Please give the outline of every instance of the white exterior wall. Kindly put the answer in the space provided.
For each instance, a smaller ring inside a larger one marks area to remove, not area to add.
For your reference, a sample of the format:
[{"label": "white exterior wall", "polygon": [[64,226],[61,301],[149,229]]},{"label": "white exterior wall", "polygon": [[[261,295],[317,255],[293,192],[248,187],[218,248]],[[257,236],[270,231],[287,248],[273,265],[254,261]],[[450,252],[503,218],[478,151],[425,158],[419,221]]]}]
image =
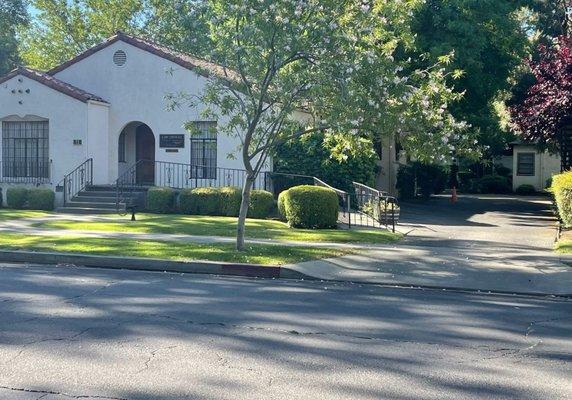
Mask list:
[{"label": "white exterior wall", "polygon": [[[184,128],[184,124],[189,121],[202,120],[201,113],[204,107],[191,108],[185,105],[173,111],[167,110],[168,102],[164,97],[169,94],[185,93],[187,95],[197,95],[201,93],[207,80],[196,73],[160,57],[120,41],[119,41],[56,74],[57,78],[101,97],[111,104],[109,111],[108,147],[109,183],[113,182],[118,176],[118,139],[121,132],[129,123],[136,121],[144,123],[150,127],[155,137],[155,160],[188,164],[190,160],[190,136]],[[244,169],[240,158],[229,159],[227,154],[235,154],[240,141],[220,133],[217,139],[217,167]],[[159,148],[159,138],[160,134],[185,134],[185,148],[175,153],[167,153],[165,149]],[[113,54],[118,50],[124,50],[128,58],[124,66],[118,66],[113,63]],[[126,164],[119,167],[123,169],[133,164],[128,153]],[[126,145],[127,152],[135,148],[129,141]],[[219,126],[225,124],[225,120],[218,122]]]},{"label": "white exterior wall", "polygon": [[109,104],[95,102],[89,101],[88,108],[87,122],[88,126],[87,149],[87,153],[93,160],[93,184],[105,184],[110,183],[112,178],[108,167],[110,162],[109,139]]},{"label": "white exterior wall", "polygon": [[[0,85],[0,120],[38,120],[47,119],[49,123],[49,143],[50,179],[45,186],[54,186],[73,168],[82,163],[87,157],[88,105],[84,103],[50,88],[24,76],[16,76]],[[7,188],[14,185],[3,182],[0,176],[0,186],[5,194]],[[74,138],[82,141],[82,145],[73,145]],[[0,140],[0,164],[2,160],[2,144]],[[2,128],[0,122],[0,138]],[[28,88],[30,93],[25,93]]]},{"label": "white exterior wall", "polygon": [[[515,145],[513,149],[513,190],[524,184],[529,184],[534,186],[536,190],[541,191],[546,187],[546,181],[554,175],[560,173],[560,157],[557,155],[553,155],[546,152],[541,152],[537,150],[535,146],[529,145]],[[535,153],[535,171],[533,176],[522,176],[518,175],[518,153],[530,153]]]}]

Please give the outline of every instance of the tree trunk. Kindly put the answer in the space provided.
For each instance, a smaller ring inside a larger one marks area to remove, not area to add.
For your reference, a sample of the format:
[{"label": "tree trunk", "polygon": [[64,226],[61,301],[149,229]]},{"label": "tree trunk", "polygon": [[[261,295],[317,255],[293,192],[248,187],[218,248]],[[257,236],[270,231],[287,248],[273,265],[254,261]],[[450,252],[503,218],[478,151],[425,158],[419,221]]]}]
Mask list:
[{"label": "tree trunk", "polygon": [[237,230],[237,234],[236,249],[239,251],[244,251],[245,224],[247,215],[250,201],[251,192],[255,177],[248,175],[245,181],[242,193],[242,197],[238,220]]}]

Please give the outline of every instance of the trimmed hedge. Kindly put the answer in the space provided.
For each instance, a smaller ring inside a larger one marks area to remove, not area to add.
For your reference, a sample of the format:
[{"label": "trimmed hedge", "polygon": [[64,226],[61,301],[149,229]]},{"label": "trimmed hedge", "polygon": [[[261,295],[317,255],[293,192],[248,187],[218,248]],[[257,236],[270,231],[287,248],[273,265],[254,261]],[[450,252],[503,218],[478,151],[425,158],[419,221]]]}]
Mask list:
[{"label": "trimmed hedge", "polygon": [[336,228],[339,210],[338,196],[333,190],[322,187],[306,185],[292,187],[286,191],[281,193],[282,198],[279,202],[286,218],[290,226],[294,227],[315,229],[326,228]]},{"label": "trimmed hedge", "polygon": [[511,192],[511,185],[509,179],[506,177],[498,175],[486,175],[479,179],[475,183],[477,188],[480,193],[489,193],[498,194],[507,193]]},{"label": "trimmed hedge", "polygon": [[242,194],[240,189],[236,187],[224,187],[220,189],[221,199],[221,213],[223,216],[238,217],[242,200]]},{"label": "trimmed hedge", "polygon": [[173,211],[174,207],[175,193],[173,189],[166,187],[153,187],[148,190],[147,195],[147,210],[151,212],[158,213],[168,213]]},{"label": "trimmed hedge", "polygon": [[252,190],[249,204],[248,217],[261,219],[266,218],[272,213],[274,206],[274,199],[272,193],[264,190]]},{"label": "trimmed hedge", "polygon": [[[228,216],[237,217],[239,214],[242,198],[241,190],[236,187],[228,187],[216,188],[204,188],[186,189],[182,191],[179,196],[179,211],[184,214],[199,215]],[[269,192],[261,190],[252,190],[250,204],[248,213],[248,217],[253,218],[268,218],[272,212],[274,205],[273,195]]]},{"label": "trimmed hedge", "polygon": [[17,187],[13,188],[9,188],[6,193],[7,205],[9,208],[18,209],[24,209],[27,204],[28,198],[28,194],[30,189],[22,187]]},{"label": "trimmed hedge", "polygon": [[287,190],[280,192],[277,202],[278,213],[281,219],[285,221],[286,219],[286,208],[285,204],[286,198],[286,194]]},{"label": "trimmed hedge", "polygon": [[179,196],[179,210],[185,214],[200,215],[221,215],[220,212],[222,206],[220,190],[216,188],[205,188],[186,189],[182,191]]},{"label": "trimmed hedge", "polygon": [[565,227],[572,227],[572,171],[569,171],[553,176],[551,190],[554,196],[560,217]]},{"label": "trimmed hedge", "polygon": [[523,184],[516,188],[515,192],[520,195],[531,195],[536,193],[536,190],[534,186],[529,184]]},{"label": "trimmed hedge", "polygon": [[34,210],[38,210],[51,211],[54,209],[55,199],[55,192],[49,189],[43,189],[39,188],[37,189],[32,189],[28,191],[28,204],[27,208]]},{"label": "trimmed hedge", "polygon": [[45,188],[35,188],[15,187],[7,189],[6,193],[7,203],[7,207],[14,209],[26,209],[50,211],[54,210],[55,202],[55,194],[53,190]]}]

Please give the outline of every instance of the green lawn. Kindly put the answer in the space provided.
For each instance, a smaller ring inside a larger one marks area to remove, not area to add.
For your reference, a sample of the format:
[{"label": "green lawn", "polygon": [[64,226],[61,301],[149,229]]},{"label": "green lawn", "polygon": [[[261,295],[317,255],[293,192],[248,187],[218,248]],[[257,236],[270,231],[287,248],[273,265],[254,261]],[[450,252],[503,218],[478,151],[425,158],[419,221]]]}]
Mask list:
[{"label": "green lawn", "polygon": [[558,241],[555,247],[556,251],[560,253],[571,254],[572,254],[572,240],[562,240]]},{"label": "green lawn", "polygon": [[[118,217],[112,221],[103,221],[85,222],[66,220],[48,221],[33,225],[40,228],[87,230],[92,231],[154,233],[233,237],[236,233],[236,218],[226,217],[171,215],[143,214],[137,214],[137,221],[131,222],[128,216]],[[247,221],[246,236],[250,238],[258,238],[306,242],[310,241],[321,242],[356,243],[391,243],[396,241],[402,236],[382,229],[356,230],[342,230],[338,229],[316,230],[294,229],[279,221],[251,219]]]},{"label": "green lawn", "polygon": [[80,236],[61,236],[57,237],[39,236],[11,233],[1,233],[0,238],[0,249],[60,252],[96,255],[128,256],[166,259],[180,261],[203,260],[246,263],[268,265],[280,265],[316,259],[341,256],[353,252],[350,250],[293,246],[260,245],[247,245],[247,252],[235,252],[233,244],[203,244],[159,241],[99,238],[87,238]]},{"label": "green lawn", "polygon": [[4,209],[0,209],[0,222],[8,221],[12,220],[32,218],[40,217],[44,217],[51,214],[46,212],[41,211],[25,210]]}]

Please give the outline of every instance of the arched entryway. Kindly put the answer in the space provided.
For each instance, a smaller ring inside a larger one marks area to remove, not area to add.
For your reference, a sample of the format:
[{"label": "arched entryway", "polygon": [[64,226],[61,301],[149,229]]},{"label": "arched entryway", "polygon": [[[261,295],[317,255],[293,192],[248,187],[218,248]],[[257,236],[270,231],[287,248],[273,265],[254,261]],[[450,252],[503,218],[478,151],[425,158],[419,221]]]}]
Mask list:
[{"label": "arched entryway", "polygon": [[152,186],[154,184],[155,178],[155,137],[150,127],[142,122],[131,122],[124,127],[120,134],[118,141],[118,150],[119,176],[130,171],[134,165],[137,165],[134,171],[134,180],[139,184]]}]

